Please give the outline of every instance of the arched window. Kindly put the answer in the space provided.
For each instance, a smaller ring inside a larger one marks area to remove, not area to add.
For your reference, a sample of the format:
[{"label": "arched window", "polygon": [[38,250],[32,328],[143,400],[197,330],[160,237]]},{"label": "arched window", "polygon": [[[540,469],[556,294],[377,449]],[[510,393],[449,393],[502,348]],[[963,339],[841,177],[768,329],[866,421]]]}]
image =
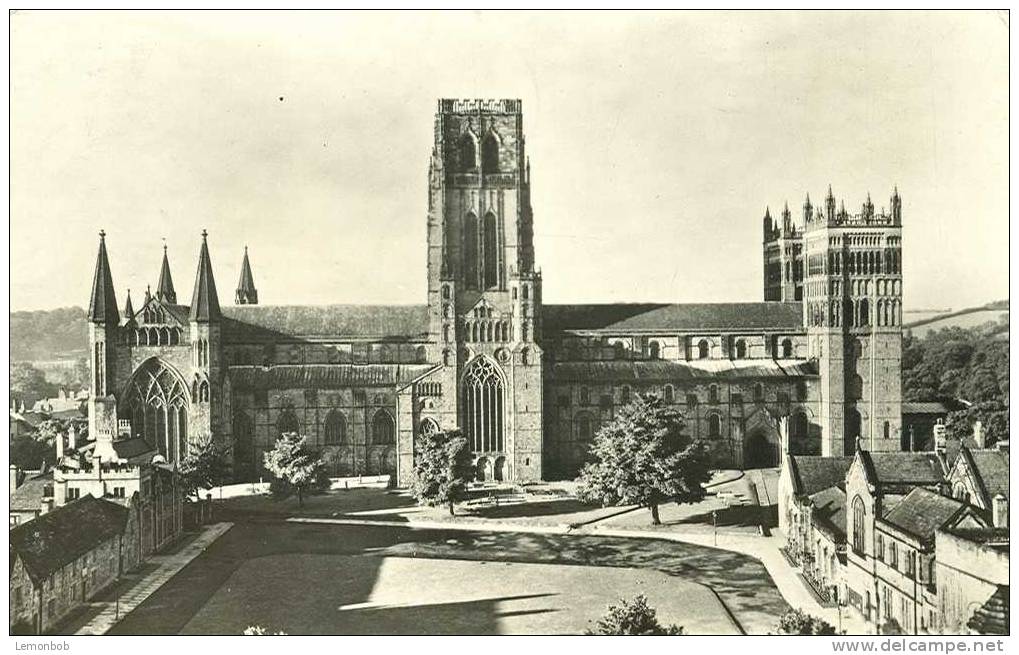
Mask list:
[{"label": "arched window", "polygon": [[869,307],[868,300],[865,298],[860,300],[859,307],[859,326],[867,326],[870,324]]},{"label": "arched window", "polygon": [[443,359],[443,365],[448,367],[451,363],[451,352],[448,350],[444,350],[442,355]]},{"label": "arched window", "polygon": [[719,400],[718,399],[718,386],[713,384],[709,386],[708,401],[711,404],[717,404]]},{"label": "arched window", "polygon": [[521,352],[521,363],[524,365],[530,365],[530,353],[528,349],[524,348]]},{"label": "arched window", "polygon": [[443,340],[446,342],[452,342],[452,330],[450,324],[445,324],[443,327]]},{"label": "arched window", "polygon": [[709,342],[705,339],[701,339],[698,344],[698,359],[707,359],[709,356]]},{"label": "arched window", "polygon": [[189,396],[185,382],[178,372],[160,360],[153,358],[142,364],[132,377],[122,401],[125,414],[131,422],[132,435],[143,437],[155,446],[168,461],[179,461],[186,451]]},{"label": "arched window", "polygon": [[467,288],[472,289],[477,288],[478,280],[478,255],[479,243],[478,220],[476,216],[473,212],[469,212],[464,220],[464,275]]},{"label": "arched window", "polygon": [[501,452],[504,448],[504,384],[502,376],[494,362],[486,357],[479,357],[470,364],[464,374],[462,390],[464,413],[465,435],[475,452]]},{"label": "arched window", "polygon": [[656,341],[651,341],[649,344],[649,359],[656,360],[660,359],[660,344]]},{"label": "arched window", "polygon": [[344,415],[339,411],[334,409],[329,411],[325,420],[324,432],[326,444],[341,444],[346,442],[347,438],[347,424]]},{"label": "arched window", "polygon": [[670,404],[675,402],[675,394],[673,385],[666,385],[664,388],[664,398],[665,402]]},{"label": "arched window", "polygon": [[859,554],[864,554],[865,542],[865,526],[866,512],[864,502],[860,496],[855,496],[853,503],[853,523],[852,544],[853,550]]},{"label": "arched window", "polygon": [[484,219],[484,288],[489,289],[498,287],[499,283],[498,274],[498,229],[496,215],[492,212],[487,212]]},{"label": "arched window", "polygon": [[590,393],[588,387],[581,387],[579,393],[579,400],[581,405],[590,405]]},{"label": "arched window", "polygon": [[500,168],[499,155],[499,141],[493,133],[489,133],[485,138],[482,145],[482,172],[486,175],[499,172]]},{"label": "arched window", "polygon": [[277,434],[292,433],[300,433],[300,424],[292,406],[287,406],[282,409],[277,421]]},{"label": "arched window", "polygon": [[449,285],[442,285],[442,298],[445,300],[449,300],[451,296],[451,293]]},{"label": "arched window", "polygon": [[583,441],[588,441],[592,439],[593,433],[591,416],[587,412],[582,412],[577,414],[575,421],[576,429],[576,439]]},{"label": "arched window", "polygon": [[787,359],[793,357],[793,347],[791,339],[787,338],[782,341],[782,357]]},{"label": "arched window", "polygon": [[621,395],[620,393],[621,403],[625,405],[629,403],[631,399],[631,390],[628,385],[624,385],[621,389]]},{"label": "arched window", "polygon": [[717,414],[712,414],[708,416],[708,437],[716,438],[721,435],[721,417]]},{"label": "arched window", "polygon": [[735,357],[738,359],[742,359],[746,358],[747,354],[746,342],[741,339],[736,341],[735,348]]},{"label": "arched window", "polygon": [[890,423],[887,421],[883,421],[883,439],[890,439]]},{"label": "arched window", "polygon": [[431,418],[426,418],[421,421],[419,429],[420,435],[425,435],[434,434],[440,432],[439,427],[435,420]]},{"label": "arched window", "polygon": [[475,138],[471,133],[467,132],[462,136],[460,154],[461,163],[464,169],[472,169],[477,167],[477,156],[476,152],[477,148]]},{"label": "arched window", "polygon": [[393,418],[388,411],[383,409],[376,412],[372,422],[372,445],[389,445],[395,443],[395,423]]}]

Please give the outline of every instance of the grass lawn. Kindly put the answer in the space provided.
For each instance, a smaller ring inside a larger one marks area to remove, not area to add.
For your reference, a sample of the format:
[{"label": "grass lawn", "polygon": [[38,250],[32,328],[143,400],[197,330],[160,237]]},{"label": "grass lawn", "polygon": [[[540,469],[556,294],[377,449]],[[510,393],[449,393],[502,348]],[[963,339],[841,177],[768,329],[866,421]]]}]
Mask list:
[{"label": "grass lawn", "polygon": [[547,564],[289,553],[248,560],[233,573],[183,628],[182,634],[240,633],[250,623],[295,634],[580,634],[620,598],[645,593],[662,622],[676,623],[697,634],[734,634],[738,633],[716,597],[708,588],[652,570]]}]

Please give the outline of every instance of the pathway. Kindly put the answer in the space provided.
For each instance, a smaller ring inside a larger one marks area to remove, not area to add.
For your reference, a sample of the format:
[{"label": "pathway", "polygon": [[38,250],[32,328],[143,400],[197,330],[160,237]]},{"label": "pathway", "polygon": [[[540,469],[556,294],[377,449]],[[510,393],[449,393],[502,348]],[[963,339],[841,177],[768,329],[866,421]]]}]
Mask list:
[{"label": "pathway", "polygon": [[228,522],[222,522],[208,526],[189,543],[175,552],[151,556],[145,563],[147,568],[156,567],[137,579],[129,587],[118,592],[115,597],[96,602],[89,603],[93,609],[97,606],[101,608],[72,634],[79,635],[104,635],[117,621],[131,611],[158,589],[234,525]]}]

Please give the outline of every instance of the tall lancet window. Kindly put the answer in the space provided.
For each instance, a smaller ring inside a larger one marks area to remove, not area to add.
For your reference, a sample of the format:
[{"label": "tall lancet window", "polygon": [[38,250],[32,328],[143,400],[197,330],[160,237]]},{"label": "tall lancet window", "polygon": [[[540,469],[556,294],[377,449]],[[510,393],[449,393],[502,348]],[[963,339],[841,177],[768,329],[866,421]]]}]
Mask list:
[{"label": "tall lancet window", "polygon": [[471,289],[476,289],[478,281],[478,247],[479,243],[478,224],[478,220],[475,214],[472,212],[467,214],[464,220],[464,275],[467,287]]},{"label": "tall lancet window", "polygon": [[123,404],[132,424],[132,436],[142,436],[170,462],[179,461],[186,453],[187,436],[188,388],[180,375],[158,359],[149,359],[137,370],[129,383]]},{"label": "tall lancet window", "polygon": [[486,357],[480,357],[470,365],[464,375],[462,388],[464,413],[464,430],[475,452],[502,452],[504,448],[504,384],[502,376],[494,363]]},{"label": "tall lancet window", "polygon": [[473,169],[477,167],[476,141],[472,134],[468,132],[463,135],[461,139],[461,150],[460,155],[461,163],[464,169]]},{"label": "tall lancet window", "polygon": [[484,218],[484,288],[489,289],[494,288],[499,286],[498,271],[498,235],[497,220],[494,213],[488,212]]}]

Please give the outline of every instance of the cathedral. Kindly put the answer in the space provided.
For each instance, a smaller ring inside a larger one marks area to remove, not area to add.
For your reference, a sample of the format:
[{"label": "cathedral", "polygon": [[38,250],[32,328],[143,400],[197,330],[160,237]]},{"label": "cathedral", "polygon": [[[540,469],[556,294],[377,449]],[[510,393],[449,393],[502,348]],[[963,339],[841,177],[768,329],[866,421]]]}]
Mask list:
[{"label": "cathedral", "polygon": [[121,310],[116,298],[105,234],[101,232],[89,310],[91,367],[90,434],[109,440],[143,437],[170,462],[180,461],[194,438],[208,436],[230,448],[236,480],[253,480],[263,474],[262,457],[282,432],[298,432],[327,459],[332,475],[389,474],[406,486],[413,476],[415,438],[430,432],[460,429],[472,444],[479,479],[523,482],[574,477],[583,465],[597,429],[637,393],[654,393],[683,413],[687,433],[707,444],[718,466],[744,468],[779,465],[780,432],[787,432],[792,453],[834,456],[853,452],[858,439],[870,450],[900,450],[903,440],[901,390],[901,199],[895,190],[887,210],[876,211],[869,197],[858,213],[848,213],[829,191],[822,205],[803,204],[803,221],[794,221],[787,206],[777,221],[766,211],[763,230],[764,302],[558,305],[544,303],[534,244],[530,170],[520,100],[439,99],[435,117],[427,202],[427,296],[425,304],[390,306],[296,306],[260,304],[246,249],[233,305],[221,305],[204,231],[189,304],[179,303],[165,250],[158,283],[135,308],[129,293]]}]

